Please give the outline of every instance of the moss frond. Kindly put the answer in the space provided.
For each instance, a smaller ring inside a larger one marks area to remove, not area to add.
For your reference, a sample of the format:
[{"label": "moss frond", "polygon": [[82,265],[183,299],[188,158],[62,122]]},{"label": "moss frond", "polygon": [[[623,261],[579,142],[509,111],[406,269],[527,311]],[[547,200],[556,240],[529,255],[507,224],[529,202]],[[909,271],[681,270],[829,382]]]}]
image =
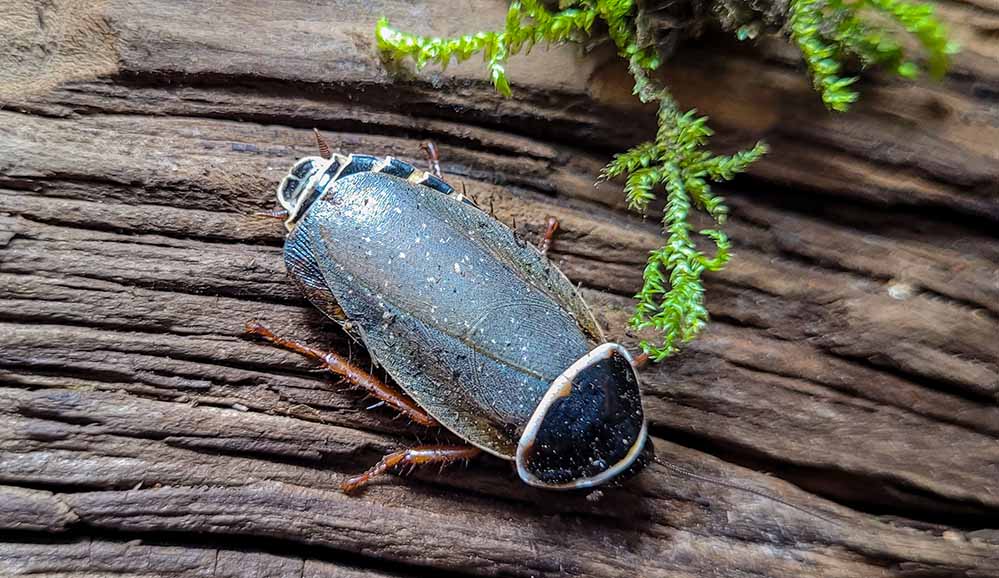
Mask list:
[{"label": "moss frond", "polygon": [[906,78],[913,78],[919,75],[921,68],[904,50],[898,38],[899,32],[872,20],[879,14],[916,38],[926,52],[927,68],[935,77],[945,73],[951,55],[957,51],[957,46],[948,41],[945,26],[935,17],[932,5],[893,0],[791,0],[788,22],[791,37],[801,51],[810,73],[815,88],[829,109],[845,112],[858,96],[852,86],[857,77],[841,77],[842,62],[848,57],[857,57],[864,66],[883,66]]},{"label": "moss frond", "polygon": [[666,208],[662,221],[667,238],[663,247],[650,252],[643,274],[643,287],[636,296],[638,303],[630,323],[635,329],[655,328],[662,336],[657,342],[643,341],[641,346],[657,362],[676,352],[680,343],[690,340],[704,327],[708,320],[701,277],[704,272],[720,270],[730,259],[730,243],[720,228],[699,231],[717,247],[714,256],[707,256],[698,249],[691,235],[690,214],[695,207],[707,212],[720,227],[726,221],[727,209],[722,198],[712,193],[710,181],[730,180],[766,152],[765,144],[759,143],[751,149],[728,156],[714,155],[705,148],[712,131],[707,125],[707,117],[699,116],[695,110],[681,112],[666,92],[660,90],[653,97],[659,101],[659,129],[655,141],[644,143],[616,156],[602,172],[606,178],[627,174],[625,189],[630,209],[644,213],[660,189],[666,192]]},{"label": "moss frond", "polygon": [[376,25],[376,38],[380,49],[393,59],[411,58],[419,69],[432,62],[444,68],[453,60],[459,62],[464,61],[477,54],[482,54],[494,86],[502,95],[511,96],[511,91],[505,68],[508,58],[530,48],[539,43],[560,43],[589,33],[597,13],[591,9],[569,8],[553,13],[544,8],[538,0],[522,0],[512,3],[508,11],[504,30],[496,32],[481,32],[453,38],[425,37],[401,32],[392,28],[383,16]]}]

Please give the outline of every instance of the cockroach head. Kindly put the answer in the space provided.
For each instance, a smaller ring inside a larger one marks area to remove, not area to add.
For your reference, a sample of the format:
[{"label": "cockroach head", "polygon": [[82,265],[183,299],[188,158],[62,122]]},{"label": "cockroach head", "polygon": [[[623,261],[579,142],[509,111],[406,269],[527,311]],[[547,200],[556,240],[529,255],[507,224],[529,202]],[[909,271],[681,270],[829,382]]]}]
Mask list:
[{"label": "cockroach head", "polygon": [[516,456],[518,474],[527,484],[550,489],[569,489],[594,487],[614,479],[620,480],[635,474],[651,459],[653,449],[648,435],[637,374],[630,356],[622,346],[611,342],[598,347],[576,362],[555,379],[533,414],[519,440]]},{"label": "cockroach head", "polygon": [[311,205],[325,190],[329,183],[333,181],[339,168],[345,165],[345,158],[336,155],[329,159],[318,157],[305,157],[297,161],[290,171],[282,180],[278,186],[276,194],[278,202],[288,213],[286,226],[290,232]]}]

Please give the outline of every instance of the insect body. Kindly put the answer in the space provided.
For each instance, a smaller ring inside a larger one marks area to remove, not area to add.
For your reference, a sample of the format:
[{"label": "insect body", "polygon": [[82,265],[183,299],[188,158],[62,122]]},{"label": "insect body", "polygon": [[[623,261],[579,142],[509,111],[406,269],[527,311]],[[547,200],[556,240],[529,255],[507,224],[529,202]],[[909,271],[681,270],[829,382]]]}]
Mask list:
[{"label": "insect body", "polygon": [[[587,488],[636,473],[652,456],[637,375],[630,354],[619,344],[608,343],[578,291],[538,249],[517,239],[510,229],[455,192],[442,180],[392,158],[330,155],[299,160],[277,189],[278,202],[287,210],[285,256],[288,272],[312,303],[365,344],[372,356],[404,391],[406,396],[369,389],[412,418],[442,425],[471,446],[425,447],[389,455],[371,471],[345,484],[345,490],[363,485],[372,476],[401,463],[443,462],[466,458],[481,450],[515,462],[520,479],[531,485],[555,489]],[[305,350],[338,373],[347,375],[338,356]],[[288,347],[303,349],[256,326],[250,329]],[[373,377],[351,367],[362,381]]]}]

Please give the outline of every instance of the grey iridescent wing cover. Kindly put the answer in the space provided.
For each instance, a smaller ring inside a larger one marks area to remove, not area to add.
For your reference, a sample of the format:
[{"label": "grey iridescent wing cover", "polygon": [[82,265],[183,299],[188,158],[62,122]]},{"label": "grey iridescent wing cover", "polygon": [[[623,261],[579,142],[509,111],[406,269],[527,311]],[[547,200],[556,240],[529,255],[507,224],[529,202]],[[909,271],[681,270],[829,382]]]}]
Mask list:
[{"label": "grey iridescent wing cover", "polygon": [[516,431],[524,425],[552,380],[603,338],[591,314],[571,283],[532,247],[516,240],[508,228],[470,205],[436,191],[384,174],[367,172],[339,179],[305,216],[285,243],[288,262],[314,261],[333,297],[376,359],[409,395],[447,428],[483,449],[509,459],[516,450]]}]

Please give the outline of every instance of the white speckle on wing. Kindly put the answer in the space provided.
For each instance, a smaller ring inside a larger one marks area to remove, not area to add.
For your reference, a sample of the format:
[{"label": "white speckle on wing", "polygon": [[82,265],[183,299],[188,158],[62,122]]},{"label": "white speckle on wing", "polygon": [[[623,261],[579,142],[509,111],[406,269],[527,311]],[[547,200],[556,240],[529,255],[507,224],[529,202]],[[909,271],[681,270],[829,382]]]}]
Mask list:
[{"label": "white speckle on wing", "polygon": [[455,262],[453,266],[454,272],[458,274],[461,274],[461,267],[459,263]]},{"label": "white speckle on wing", "polygon": [[400,252],[398,256],[399,256],[400,259],[404,259],[406,258],[406,254],[404,252]]}]

